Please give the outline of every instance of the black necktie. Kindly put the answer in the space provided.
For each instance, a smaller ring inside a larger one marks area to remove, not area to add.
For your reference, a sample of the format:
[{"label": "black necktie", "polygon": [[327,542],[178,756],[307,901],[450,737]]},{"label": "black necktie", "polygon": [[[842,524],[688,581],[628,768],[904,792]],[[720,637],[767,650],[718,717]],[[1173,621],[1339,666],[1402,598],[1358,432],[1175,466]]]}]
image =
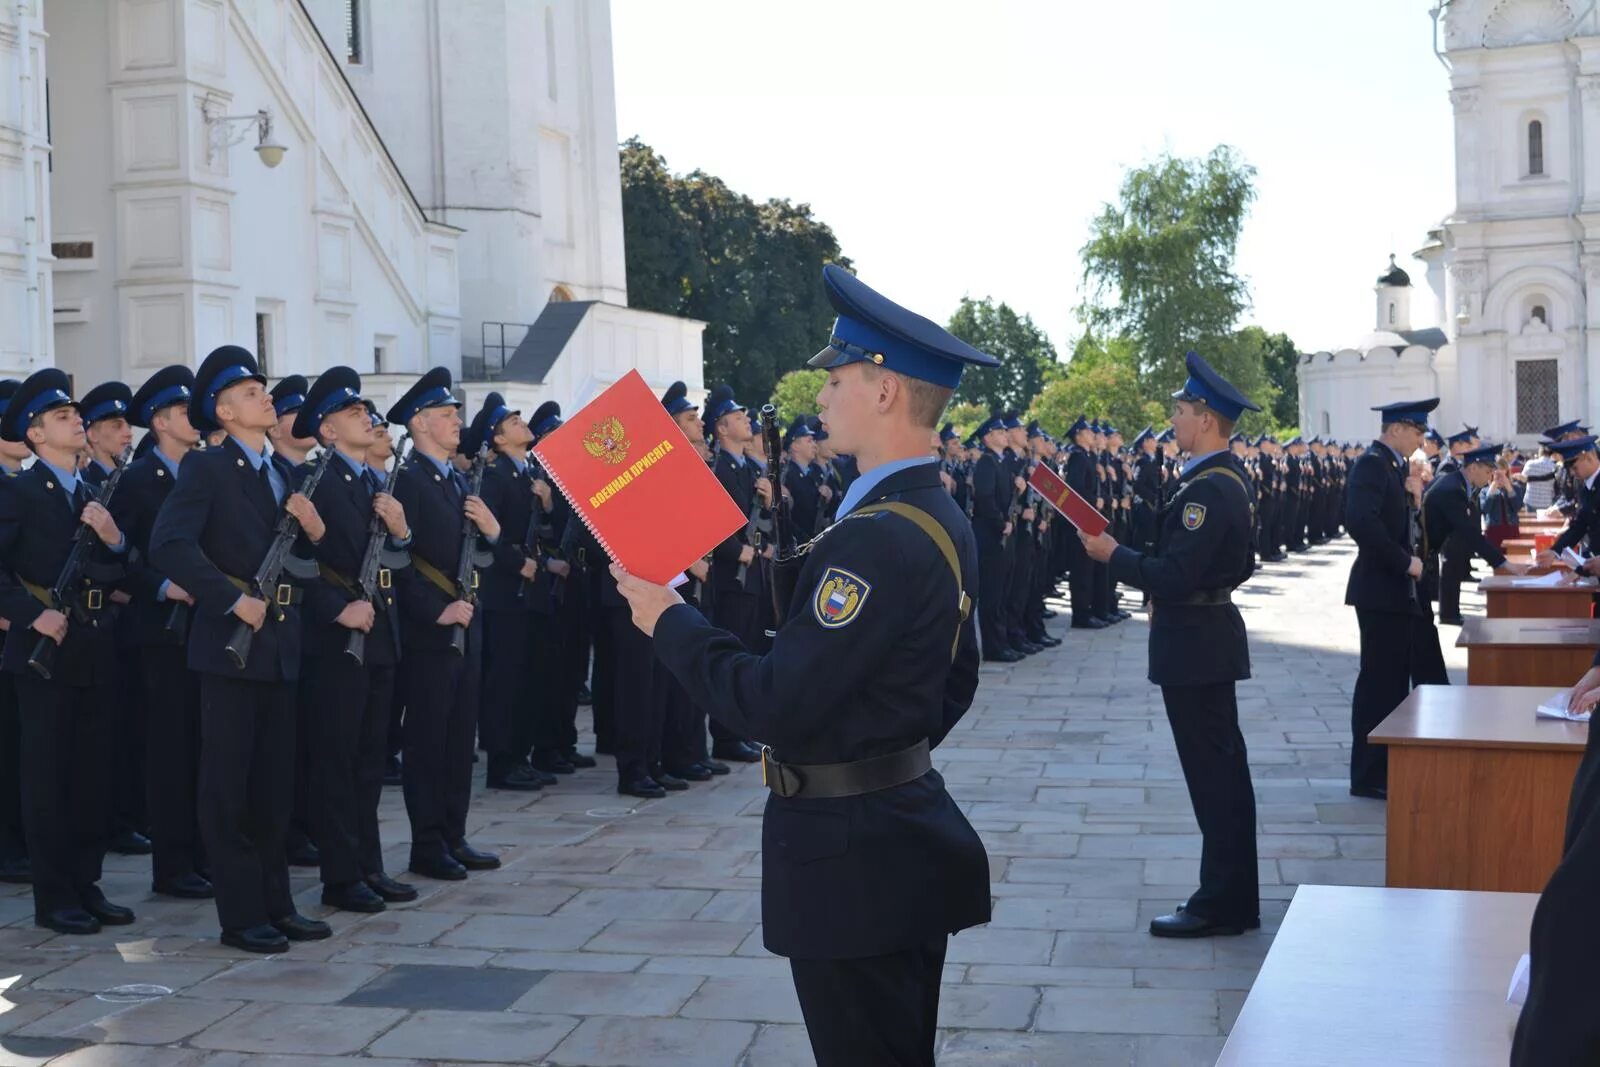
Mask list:
[{"label": "black necktie", "polygon": [[90,498],[86,485],[81,478],[77,482],[72,494],[71,505],[75,516],[80,515]]},{"label": "black necktie", "polygon": [[260,483],[275,508],[278,502],[277,497],[272,485],[268,470],[268,464],[265,460],[257,469],[257,475]]}]

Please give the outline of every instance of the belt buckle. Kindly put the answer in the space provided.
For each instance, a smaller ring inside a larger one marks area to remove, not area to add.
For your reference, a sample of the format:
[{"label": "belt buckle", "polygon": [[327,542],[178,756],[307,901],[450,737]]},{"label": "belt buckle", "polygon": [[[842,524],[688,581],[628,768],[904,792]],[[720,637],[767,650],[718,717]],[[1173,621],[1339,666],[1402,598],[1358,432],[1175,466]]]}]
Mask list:
[{"label": "belt buckle", "polygon": [[91,611],[98,611],[102,610],[103,604],[103,591],[98,588],[92,588],[86,591],[85,601],[87,609]]},{"label": "belt buckle", "polygon": [[389,568],[381,568],[378,572],[378,582],[379,588],[387,590],[391,588],[392,584],[392,574]]},{"label": "belt buckle", "polygon": [[292,606],[292,597],[293,587],[287,583],[281,583],[277,585],[275,592],[275,601],[278,606],[283,607]]},{"label": "belt buckle", "polygon": [[470,588],[475,591],[479,588],[479,571],[473,568]]},{"label": "belt buckle", "polygon": [[771,758],[772,748],[768,745],[762,745],[760,751],[761,761],[762,781],[763,787],[769,787],[768,765]]}]

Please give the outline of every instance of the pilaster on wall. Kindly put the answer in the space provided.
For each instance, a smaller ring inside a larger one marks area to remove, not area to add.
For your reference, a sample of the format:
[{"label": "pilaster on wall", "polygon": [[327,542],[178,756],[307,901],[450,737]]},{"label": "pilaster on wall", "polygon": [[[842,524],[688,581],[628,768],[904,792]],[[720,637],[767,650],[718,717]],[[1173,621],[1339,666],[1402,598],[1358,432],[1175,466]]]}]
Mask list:
[{"label": "pilaster on wall", "polygon": [[51,325],[50,214],[47,169],[50,147],[45,135],[45,66],[47,34],[42,26],[42,0],[0,4],[0,374],[22,376],[55,360]]}]

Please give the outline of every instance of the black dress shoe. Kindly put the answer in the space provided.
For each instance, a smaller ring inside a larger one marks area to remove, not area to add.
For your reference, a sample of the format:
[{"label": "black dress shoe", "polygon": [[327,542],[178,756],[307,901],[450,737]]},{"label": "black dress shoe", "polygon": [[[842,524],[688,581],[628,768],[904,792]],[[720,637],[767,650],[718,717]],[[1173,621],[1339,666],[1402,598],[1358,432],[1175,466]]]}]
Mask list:
[{"label": "black dress shoe", "polygon": [[666,797],[666,790],[658,783],[654,779],[646,777],[618,785],[618,793],[643,799],[660,799]]},{"label": "black dress shoe", "polygon": [[701,767],[713,776],[721,776],[730,774],[730,768],[725,764],[709,757],[698,762],[697,765]]},{"label": "black dress shoe", "polygon": [[136,831],[130,829],[121,831],[114,835],[108,846],[110,851],[124,855],[146,855],[151,853],[153,847],[148,837]]},{"label": "black dress shoe", "polygon": [[[1172,938],[1197,938],[1217,936],[1237,936],[1242,934],[1248,924],[1223,923],[1202,917],[1180,907],[1175,913],[1158,917],[1150,922],[1150,932],[1153,936]],[[1253,925],[1259,927],[1259,919]]]},{"label": "black dress shoe", "polygon": [[101,925],[108,926],[131,925],[135,920],[135,914],[132,909],[111,903],[98,886],[92,885],[82,893],[84,910],[96,919]]},{"label": "black dress shoe", "polygon": [[461,881],[467,878],[467,869],[449,856],[441,852],[436,856],[427,857],[412,855],[409,864],[409,870],[418,875],[432,879],[450,881]]},{"label": "black dress shoe", "polygon": [[1080,620],[1075,617],[1069,628],[1080,629],[1087,629],[1096,630],[1106,628],[1108,624],[1095,617],[1090,616]]},{"label": "black dress shoe", "polygon": [[730,742],[728,743],[718,743],[713,746],[712,754],[715,759],[747,763],[760,762],[760,750],[753,749],[741,742]]},{"label": "black dress shoe", "polygon": [[1132,618],[1132,614],[1130,612],[1120,609],[1118,609],[1113,613],[1119,621],[1125,621]]},{"label": "black dress shoe", "polygon": [[668,791],[684,791],[689,789],[689,782],[665,771],[659,771],[652,776],[659,786]]},{"label": "black dress shoe", "polygon": [[210,899],[214,897],[214,888],[208,880],[193,872],[187,872],[173,878],[155,881],[152,885],[152,893],[183,899]]},{"label": "black dress shoe", "polygon": [[31,884],[32,880],[31,863],[27,857],[16,857],[0,861],[0,883],[13,884]]},{"label": "black dress shoe", "polygon": [[289,950],[289,940],[273,925],[263,925],[242,929],[223,929],[220,940],[224,945],[245,951],[257,953],[281,953]]},{"label": "black dress shoe", "polygon": [[591,690],[586,683],[581,685],[577,695],[577,704],[581,706],[590,706],[593,700]]},{"label": "black dress shoe", "polygon": [[1025,657],[1020,653],[1008,648],[995,653],[985,655],[983,659],[988,662],[1015,663],[1021,660]]},{"label": "black dress shoe", "polygon": [[383,872],[365,877],[366,884],[380,897],[387,902],[397,903],[415,901],[420,894],[416,887],[399,881]]},{"label": "black dress shoe", "polygon": [[562,754],[571,765],[579,769],[591,769],[597,766],[596,760],[592,757],[581,753],[574,747],[563,750]]},{"label": "black dress shoe", "polygon": [[1043,651],[1043,646],[1032,643],[1033,642],[1025,641],[1013,647],[1024,655],[1032,655]]},{"label": "black dress shoe", "polygon": [[383,778],[383,785],[402,785],[402,779],[401,760],[397,757],[392,756],[387,758]]},{"label": "black dress shoe", "polygon": [[497,773],[486,776],[486,788],[513,791],[539,791],[545,786],[541,779],[535,777],[534,768],[515,765],[503,773]]},{"label": "black dress shoe", "polygon": [[1062,643],[1061,639],[1048,634],[1044,634],[1037,638],[1033,639],[1035,643],[1040,644],[1047,648],[1059,647]]},{"label": "black dress shoe", "polygon": [[540,750],[532,755],[531,768],[550,774],[559,775],[573,774],[576,770],[576,766],[566,759],[564,754],[556,750]]},{"label": "black dress shoe", "polygon": [[707,769],[698,764],[693,764],[688,767],[671,769],[666,772],[669,776],[688,782],[702,782],[711,781],[712,773]]},{"label": "black dress shoe", "polygon": [[474,848],[465,840],[449,849],[449,856],[469,871],[477,871],[497,869],[502,865],[497,854]]},{"label": "black dress shoe", "polygon": [[286,857],[288,865],[294,867],[320,867],[320,853],[310,841],[300,841],[286,851]]},{"label": "black dress shoe", "polygon": [[332,930],[328,924],[319,920],[313,920],[295,912],[285,916],[272,919],[271,924],[276,930],[291,941],[311,941],[331,938]]},{"label": "black dress shoe", "polygon": [[320,902],[325,906],[341,910],[362,913],[375,913],[384,911],[387,907],[384,899],[364,881],[360,881],[339,885],[324,885]]},{"label": "black dress shoe", "polygon": [[1385,786],[1375,786],[1371,787],[1352,787],[1349,794],[1356,797],[1380,800],[1387,800],[1387,791]]},{"label": "black dress shoe", "polygon": [[36,913],[35,925],[65,935],[89,935],[97,933],[101,930],[101,923],[95,916],[81,908],[65,908],[46,913]]}]

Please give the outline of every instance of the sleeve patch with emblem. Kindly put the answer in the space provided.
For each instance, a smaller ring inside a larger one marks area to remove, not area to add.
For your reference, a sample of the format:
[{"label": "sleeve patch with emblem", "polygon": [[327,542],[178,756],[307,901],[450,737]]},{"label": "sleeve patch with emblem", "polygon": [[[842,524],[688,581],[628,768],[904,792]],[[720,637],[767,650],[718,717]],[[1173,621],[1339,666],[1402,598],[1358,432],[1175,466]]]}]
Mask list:
[{"label": "sleeve patch with emblem", "polygon": [[1185,528],[1190,531],[1198,530],[1203,524],[1206,516],[1206,506],[1195,503],[1185,504],[1182,514],[1182,521]]},{"label": "sleeve patch with emblem", "polygon": [[854,621],[871,592],[871,585],[860,577],[841,568],[829,566],[825,571],[813,596],[813,611],[817,622],[825,628],[833,629],[843,627]]}]

